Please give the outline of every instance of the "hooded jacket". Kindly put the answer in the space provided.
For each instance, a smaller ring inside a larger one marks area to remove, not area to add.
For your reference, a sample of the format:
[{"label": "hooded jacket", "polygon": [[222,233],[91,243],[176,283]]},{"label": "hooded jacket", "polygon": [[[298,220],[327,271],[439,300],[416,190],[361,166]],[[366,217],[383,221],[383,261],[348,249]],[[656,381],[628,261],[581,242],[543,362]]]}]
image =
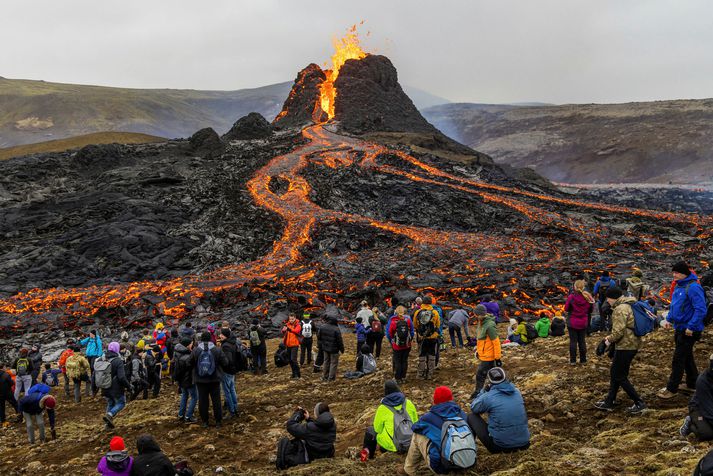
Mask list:
[{"label": "hooded jacket", "polygon": [[564,310],[569,313],[568,327],[575,330],[582,330],[587,328],[589,315],[592,311],[593,305],[586,299],[582,293],[575,291],[568,295]]},{"label": "hooded jacket", "polygon": [[285,330],[283,334],[283,341],[287,347],[299,347],[300,343],[301,333],[301,326],[300,321],[296,320],[293,324],[290,324],[289,321],[284,324]]},{"label": "hooded jacket", "polygon": [[483,301],[478,304],[482,304],[485,307],[487,312],[495,317],[496,321],[500,318],[500,308],[498,303],[494,301]]},{"label": "hooded jacket", "polygon": [[175,476],[176,471],[173,465],[166,455],[161,451],[160,447],[151,435],[142,435],[137,440],[137,448],[138,454],[134,459],[131,471],[131,476]]},{"label": "hooded jacket", "polygon": [[178,342],[174,349],[174,359],[172,364],[173,378],[180,388],[189,388],[194,385],[193,374],[191,363],[191,353],[189,349]]},{"label": "hooded jacket", "polygon": [[636,336],[634,332],[634,316],[631,304],[636,303],[636,298],[623,296],[616,300],[613,306],[612,325],[612,333],[606,338],[612,343],[616,343],[616,350],[638,350],[641,346],[641,337]]},{"label": "hooded jacket", "polygon": [[465,310],[461,309],[456,309],[450,313],[448,321],[448,326],[462,327],[467,325],[469,320],[468,314]]},{"label": "hooded jacket", "polygon": [[535,328],[537,331],[539,337],[548,337],[551,323],[548,317],[542,316],[535,324]]},{"label": "hooded jacket", "polygon": [[435,473],[442,474],[447,471],[441,463],[440,453],[441,443],[441,431],[443,423],[446,419],[452,419],[456,417],[461,417],[464,421],[468,418],[458,405],[454,401],[449,401],[437,405],[433,405],[428,412],[423,415],[412,427],[413,432],[424,436],[428,438],[430,442],[428,449],[429,458],[428,465]]},{"label": "hooded jacket", "polygon": [[638,300],[642,300],[646,295],[650,287],[644,283],[638,276],[634,276],[626,279],[627,291],[631,296]]},{"label": "hooded jacket", "polygon": [[606,299],[603,291],[611,287],[616,287],[617,282],[608,276],[601,276],[597,281],[594,286],[593,291],[593,295],[598,297],[598,301],[602,302]]},{"label": "hooded jacket", "polygon": [[500,342],[494,316],[487,314],[477,328],[477,349],[478,359],[481,361],[492,361],[501,359],[502,355]]},{"label": "hooded jacket", "polygon": [[695,392],[689,403],[689,411],[692,413],[697,412],[713,426],[713,369],[710,369],[700,374],[697,380]]},{"label": "hooded jacket", "polygon": [[[26,395],[21,398],[18,403],[18,413],[27,413],[31,415],[38,415],[42,413],[44,409],[40,404],[40,401],[44,396],[49,394],[51,389],[45,384],[39,383],[31,386]],[[51,428],[54,428],[55,424],[55,410],[47,408],[47,412]]]},{"label": "hooded jacket", "polygon": [[441,323],[440,322],[440,315],[438,311],[431,305],[424,305],[414,313],[413,321],[416,331],[420,336],[419,329],[421,326],[419,316],[422,312],[427,311],[432,311],[431,323],[432,323],[434,327],[434,331],[428,335],[421,336],[422,338],[427,339],[437,339],[440,334],[439,332]]},{"label": "hooded jacket", "polygon": [[82,347],[86,346],[86,351],[85,353],[86,357],[101,357],[103,353],[102,346],[102,342],[101,337],[96,333],[94,339],[89,336],[85,338],[80,340],[79,343]]},{"label": "hooded jacket", "polygon": [[296,411],[287,423],[287,430],[291,435],[304,441],[306,445],[307,450],[310,460],[321,458],[329,458],[334,456],[335,451],[334,444],[336,440],[336,432],[337,430],[335,420],[330,412],[325,412],[321,414],[315,419],[311,418],[305,421],[304,414],[300,411]]},{"label": "hooded jacket", "polygon": [[[221,382],[224,374],[223,369],[229,365],[226,357],[222,350],[217,347],[211,342],[201,342],[196,344],[191,354],[191,363],[193,370],[193,379],[196,384],[211,383]],[[208,346],[208,351],[212,353],[215,363],[215,371],[212,375],[204,377],[199,377],[197,370],[200,354],[206,350],[204,350],[206,345]]]},{"label": "hooded jacket", "polygon": [[318,342],[324,352],[332,354],[339,352],[344,354],[344,347],[343,338],[340,329],[339,329],[335,319],[331,319],[328,323],[320,327],[318,331]]},{"label": "hooded jacket", "polygon": [[704,320],[707,310],[705,294],[703,288],[698,282],[698,277],[692,273],[687,277],[678,281],[671,300],[667,321],[673,324],[674,330],[684,330],[688,329],[695,332],[704,330]]},{"label": "hooded jacket", "polygon": [[527,414],[522,396],[519,390],[510,381],[505,381],[498,384],[492,385],[488,391],[483,389],[472,403],[471,408],[472,412],[476,414],[488,413],[488,431],[494,442],[502,448],[518,448],[526,445],[530,439]]},{"label": "hooded jacket", "polygon": [[102,457],[97,467],[97,472],[104,476],[130,476],[133,463],[133,458],[129,456],[127,451],[109,451],[106,456]]},{"label": "hooded jacket", "polygon": [[565,331],[566,323],[563,317],[559,316],[555,316],[552,321],[550,327],[550,334],[553,336],[563,336]]},{"label": "hooded jacket", "polygon": [[418,415],[416,407],[410,400],[406,399],[403,393],[399,392],[395,392],[384,397],[376,411],[373,423],[373,427],[376,433],[378,445],[385,450],[391,452],[396,452],[396,447],[394,441],[394,413],[390,408],[400,411],[405,403],[405,409],[409,416],[412,423],[418,422]]},{"label": "hooded jacket", "polygon": [[237,368],[239,359],[237,341],[235,336],[231,335],[223,340],[220,345],[220,349],[223,353],[227,360],[227,364],[224,369],[224,373],[234,375],[238,372]]},{"label": "hooded jacket", "polygon": [[102,395],[107,397],[118,398],[124,394],[124,389],[130,389],[131,385],[126,377],[124,363],[120,356],[115,352],[111,351],[106,351],[105,356],[106,360],[111,360],[111,369],[112,381],[111,386],[107,389],[102,389]]}]

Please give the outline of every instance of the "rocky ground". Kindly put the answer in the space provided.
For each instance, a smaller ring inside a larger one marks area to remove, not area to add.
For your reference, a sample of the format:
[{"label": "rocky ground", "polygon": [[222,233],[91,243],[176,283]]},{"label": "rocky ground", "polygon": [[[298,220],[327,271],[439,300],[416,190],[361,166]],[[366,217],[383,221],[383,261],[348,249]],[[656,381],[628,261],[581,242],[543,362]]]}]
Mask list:
[{"label": "rocky ground", "polygon": [[[229,421],[220,431],[175,423],[176,402],[175,387],[165,384],[158,399],[131,402],[119,416],[115,432],[102,432],[103,400],[97,399],[74,405],[58,392],[58,440],[31,447],[26,442],[24,428],[16,424],[0,430],[0,474],[91,475],[114,434],[124,436],[130,453],[135,453],[135,439],[139,434],[152,433],[173,461],[187,459],[197,474],[275,474],[273,457],[276,441],[285,434],[284,424],[297,404],[311,409],[318,401],[328,401],[338,423],[337,457],[292,470],[291,474],[392,475],[404,462],[400,455],[382,455],[365,464],[357,460],[364,429],[371,423],[377,403],[383,393],[383,381],[389,377],[390,351],[384,351],[377,374],[354,382],[340,378],[334,383],[322,383],[309,367],[304,367],[302,381],[289,380],[289,368],[270,367],[268,376],[239,375],[237,382],[241,412],[239,418]],[[568,337],[540,339],[529,347],[504,350],[504,368],[524,394],[533,442],[529,450],[513,455],[491,455],[480,445],[477,469],[466,474],[549,475],[555,469],[562,474],[601,475],[628,474],[671,476],[690,474],[698,459],[709,450],[709,444],[679,438],[677,429],[686,413],[686,398],[681,396],[665,403],[655,398],[656,391],[666,382],[672,346],[670,331],[660,330],[644,339],[646,343],[633,364],[632,381],[650,407],[642,416],[628,416],[622,411],[629,399],[621,392],[622,409],[606,414],[593,409],[591,403],[605,394],[608,387],[608,358],[594,356],[594,348],[603,335],[594,335],[588,339],[589,361],[586,365],[568,366]],[[471,350],[448,350],[442,354],[441,367],[432,383],[416,379],[416,356],[411,356],[408,381],[402,388],[422,414],[429,405],[434,387],[441,384],[451,386],[458,404],[467,406],[476,364]],[[713,345],[705,336],[695,349],[699,368],[706,368]],[[354,336],[346,336],[346,353],[340,363],[342,373],[354,364]],[[278,343],[270,341],[269,357]]]}]

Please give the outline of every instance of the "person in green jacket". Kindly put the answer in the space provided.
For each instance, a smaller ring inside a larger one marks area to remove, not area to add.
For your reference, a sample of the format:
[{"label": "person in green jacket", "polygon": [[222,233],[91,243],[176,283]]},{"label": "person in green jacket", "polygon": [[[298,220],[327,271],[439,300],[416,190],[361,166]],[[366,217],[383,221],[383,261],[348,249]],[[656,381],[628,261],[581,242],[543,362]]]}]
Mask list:
[{"label": "person in green jacket", "polygon": [[[408,449],[412,435],[410,428],[412,424],[418,422],[418,415],[417,410],[413,402],[404,396],[395,380],[386,380],[384,390],[385,395],[377,409],[372,426],[365,433],[362,452],[360,456],[362,461],[375,457],[377,446],[384,452],[394,452],[405,453]],[[395,420],[405,418],[410,424],[401,425],[407,427],[397,431],[394,426]]]},{"label": "person in green jacket", "polygon": [[538,337],[548,337],[550,329],[551,322],[547,316],[542,316],[535,324],[535,328],[538,333]]}]

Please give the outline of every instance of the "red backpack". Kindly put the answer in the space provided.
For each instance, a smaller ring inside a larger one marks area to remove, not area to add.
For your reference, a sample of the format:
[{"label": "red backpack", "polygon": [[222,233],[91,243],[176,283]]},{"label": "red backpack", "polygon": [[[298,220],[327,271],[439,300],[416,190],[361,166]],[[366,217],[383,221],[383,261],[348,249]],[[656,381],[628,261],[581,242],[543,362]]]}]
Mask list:
[{"label": "red backpack", "polygon": [[379,333],[383,332],[382,331],[382,325],[381,321],[377,318],[374,318],[371,324],[371,328],[372,332]]}]

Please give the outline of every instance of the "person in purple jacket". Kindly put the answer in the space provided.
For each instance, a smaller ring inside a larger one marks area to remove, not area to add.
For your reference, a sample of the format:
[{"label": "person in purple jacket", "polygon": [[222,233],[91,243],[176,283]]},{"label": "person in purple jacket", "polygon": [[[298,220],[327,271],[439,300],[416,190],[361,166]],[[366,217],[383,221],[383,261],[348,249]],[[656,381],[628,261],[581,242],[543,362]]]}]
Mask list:
[{"label": "person in purple jacket", "polygon": [[103,476],[128,476],[131,472],[133,464],[133,459],[126,450],[123,438],[114,435],[110,442],[110,450],[100,461],[97,467],[97,472]]},{"label": "person in purple jacket", "polygon": [[480,304],[486,307],[487,312],[495,317],[495,322],[506,322],[508,319],[502,320],[500,318],[500,310],[498,302],[492,301],[491,295],[485,295],[481,300]]}]

